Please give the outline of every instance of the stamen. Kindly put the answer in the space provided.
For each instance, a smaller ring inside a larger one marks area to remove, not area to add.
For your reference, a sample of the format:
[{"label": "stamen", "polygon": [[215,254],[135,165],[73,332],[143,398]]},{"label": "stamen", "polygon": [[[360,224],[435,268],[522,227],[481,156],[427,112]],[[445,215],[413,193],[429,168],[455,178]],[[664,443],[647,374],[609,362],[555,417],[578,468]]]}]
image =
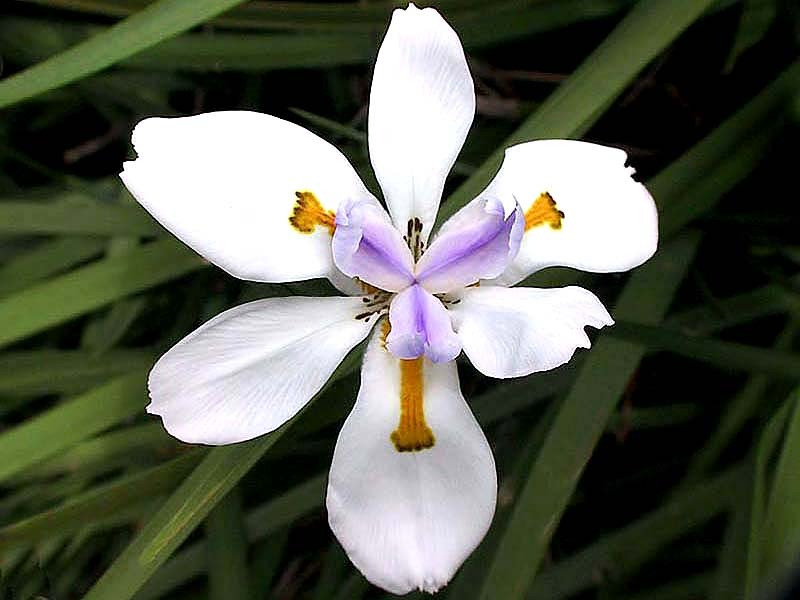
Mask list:
[{"label": "stamen", "polygon": [[419,218],[415,217],[413,219],[409,219],[407,223],[407,233],[402,237],[411,251],[415,261],[418,261],[424,252],[424,248],[425,244],[421,236],[423,225]]},{"label": "stamen", "polygon": [[552,229],[559,230],[562,226],[562,221],[565,217],[564,213],[557,209],[556,203],[551,195],[547,192],[542,192],[525,213],[525,232],[534,227],[547,223]]},{"label": "stamen", "polygon": [[289,221],[293,228],[302,233],[311,233],[319,226],[326,227],[332,236],[335,230],[335,220],[336,214],[332,211],[326,211],[313,193],[309,191],[295,191],[296,200],[292,215],[289,217]]},{"label": "stamen", "polygon": [[398,452],[420,451],[434,446],[435,442],[434,436],[432,431],[425,422],[423,403],[423,357],[410,360],[400,360],[400,397],[401,407],[400,420],[398,426],[392,433],[390,438]]},{"label": "stamen", "polygon": [[356,277],[355,280],[361,288],[363,293],[369,295],[378,293],[383,291],[363,281]]}]

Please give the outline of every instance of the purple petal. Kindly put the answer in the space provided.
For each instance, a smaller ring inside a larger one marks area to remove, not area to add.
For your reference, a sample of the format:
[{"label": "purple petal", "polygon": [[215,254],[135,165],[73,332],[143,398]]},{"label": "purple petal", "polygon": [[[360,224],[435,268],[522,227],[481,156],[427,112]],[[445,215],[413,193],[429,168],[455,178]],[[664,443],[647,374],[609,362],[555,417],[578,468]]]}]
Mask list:
[{"label": "purple petal", "polygon": [[394,227],[383,209],[374,202],[365,200],[346,200],[338,208],[332,246],[334,261],[339,269],[349,277],[357,277],[368,284],[387,291],[401,291],[413,282],[413,258],[407,245]]},{"label": "purple petal", "polygon": [[524,219],[520,206],[515,206],[507,218],[505,208],[498,199],[489,198],[475,200],[453,216],[443,227],[431,245],[417,264],[416,278],[429,292],[444,293],[473,284],[482,279],[489,279],[499,276],[516,255],[524,232]]},{"label": "purple petal", "polygon": [[419,285],[415,284],[398,294],[393,300],[390,306],[389,315],[391,330],[386,340],[387,348],[397,357],[403,359],[414,359],[424,354],[433,362],[445,362],[454,359],[461,352],[461,344],[451,325],[450,316],[442,303]]}]

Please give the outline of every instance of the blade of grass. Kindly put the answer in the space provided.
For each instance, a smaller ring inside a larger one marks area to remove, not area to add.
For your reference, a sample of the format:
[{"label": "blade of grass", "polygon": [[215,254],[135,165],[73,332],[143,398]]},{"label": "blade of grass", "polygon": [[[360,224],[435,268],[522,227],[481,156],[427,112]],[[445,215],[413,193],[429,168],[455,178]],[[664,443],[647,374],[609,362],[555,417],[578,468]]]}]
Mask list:
[{"label": "blade of grass", "polygon": [[273,534],[266,540],[257,546],[253,552],[253,557],[250,563],[250,588],[253,592],[253,600],[266,600],[271,597],[271,586],[280,566],[289,538],[289,532],[287,528]]},{"label": "blade of grass", "polygon": [[116,300],[180,276],[204,266],[206,263],[189,249],[171,239],[166,239],[142,246],[123,255],[106,258],[66,274],[41,283],[10,296],[0,299],[0,346],[11,343],[90,311]]},{"label": "blade of grass", "polygon": [[156,0],[140,11],[87,40],[44,61],[0,81],[0,108],[6,107],[90,75],[140,51],[170,38],[211,18],[240,3],[243,0],[194,0],[190,5],[182,0]]},{"label": "blade of grass", "polygon": [[249,580],[247,565],[247,542],[242,510],[242,499],[238,485],[232,489],[214,508],[209,514],[205,524],[208,558],[209,600],[247,600],[253,596],[248,588]]},{"label": "blade of grass", "polygon": [[98,600],[108,598],[123,600],[133,597],[152,575],[172,554],[221,499],[284,434],[295,422],[300,421],[307,408],[336,381],[354,370],[361,360],[362,344],[349,353],[324,387],[301,412],[278,429],[259,438],[243,443],[214,448],[193,472],[167,500],[85,596],[85,600]]},{"label": "blade of grass", "polygon": [[85,351],[69,350],[42,350],[11,351],[0,353],[0,394],[7,396],[29,396],[49,394],[77,393],[102,383],[115,376],[128,372],[149,367],[157,355],[152,351],[119,349],[97,356]]},{"label": "blade of grass", "polygon": [[[755,375],[750,377],[743,387],[730,402],[718,424],[711,432],[705,443],[695,454],[686,471],[685,482],[691,482],[698,479],[713,466],[747,421],[756,414],[765,393],[772,379],[765,375]],[[800,322],[792,319],[780,333],[775,344],[775,349],[782,350],[790,348],[800,329]]]},{"label": "blade of grass", "polygon": [[[363,3],[333,3],[269,2],[251,3],[235,7],[224,15],[214,18],[211,22],[221,26],[254,29],[313,31],[361,32],[378,33],[385,28],[392,10],[402,4],[394,0]],[[434,5],[445,14],[456,30],[485,16],[488,12],[518,10],[533,13],[541,31],[585,20],[609,16],[629,5],[632,0],[612,0],[599,3],[595,0],[577,0],[539,1],[530,6],[528,2],[517,0],[505,0],[490,2],[483,0],[441,0],[437,2],[417,2],[418,6]],[[126,17],[145,7],[149,0],[23,0],[32,3],[115,17]]]},{"label": "blade of grass", "polygon": [[754,450],[754,472],[751,487],[752,500],[750,514],[750,529],[746,551],[746,569],[744,575],[744,584],[742,593],[744,600],[753,600],[758,598],[762,574],[762,563],[764,539],[764,518],[768,500],[768,483],[770,466],[775,449],[779,444],[793,407],[791,402],[786,402],[766,423],[760,435]]},{"label": "blade of grass", "polygon": [[149,504],[156,496],[170,492],[200,461],[205,451],[195,450],[184,455],[154,467],[121,477],[111,483],[101,485],[70,499],[61,505],[4,527],[0,528],[0,552],[4,553],[22,547],[28,547],[49,540],[56,536],[70,536],[88,527],[115,526],[142,516],[141,505]]},{"label": "blade of grass", "polygon": [[734,497],[731,491],[740,488],[748,483],[743,476],[745,472],[742,467],[736,467],[683,491],[652,512],[602,538],[571,556],[558,562],[540,574],[525,597],[529,600],[554,600],[570,597],[579,592],[597,585],[597,574],[602,573],[613,579],[626,573],[665,546],[721,513],[730,510]]},{"label": "blade of grass", "polygon": [[762,538],[761,572],[768,578],[772,578],[776,582],[780,581],[796,563],[800,546],[800,481],[797,475],[800,462],[800,387],[792,393],[790,400],[792,412],[775,469],[765,515]]},{"label": "blade of grass", "polygon": [[71,472],[97,472],[100,467],[107,464],[116,465],[118,459],[146,452],[154,456],[169,456],[177,452],[179,448],[183,448],[182,444],[167,434],[160,423],[147,423],[127,427],[81,442],[46,461],[42,462],[23,472],[14,479],[14,483],[36,479],[45,479]]},{"label": "blade of grass", "polygon": [[737,343],[685,335],[668,328],[618,320],[613,328],[607,334],[619,339],[628,340],[653,350],[659,350],[671,352],[714,365],[725,370],[740,370],[796,380],[800,377],[800,354],[780,350],[760,348]]},{"label": "blade of grass", "polygon": [[0,435],[0,482],[41,461],[50,457],[103,430],[142,409],[145,402],[145,372],[134,371],[73,399],[65,401],[11,429],[7,430]]},{"label": "blade of grass", "polygon": [[164,231],[147,213],[134,204],[113,204],[88,201],[85,196],[67,196],[54,202],[38,202],[5,200],[0,203],[0,233],[13,235],[46,234],[73,234],[99,236],[123,235],[146,236],[162,235]]},{"label": "blade of grass", "polygon": [[41,280],[66,270],[76,265],[100,254],[104,247],[105,242],[102,238],[88,237],[61,237],[45,241],[33,249],[13,258],[0,267],[0,297],[25,288]]},{"label": "blade of grass", "polygon": [[[665,322],[665,326],[672,327],[691,335],[706,335],[755,320],[767,316],[783,313],[800,307],[800,298],[793,296],[786,287],[774,283],[726,298],[718,299],[714,306],[704,305],[682,311],[669,317]],[[800,275],[790,279],[791,284],[800,286]]]},{"label": "blade of grass", "polygon": [[[633,343],[601,335],[585,362],[572,388],[564,401],[527,478],[518,496],[507,526],[488,569],[480,594],[481,598],[523,598],[534,577],[551,536],[586,464],[615,406],[644,354],[644,349]],[[618,300],[614,313],[616,317],[646,324],[661,321],[686,271],[697,247],[698,236],[679,237],[633,274]]]}]

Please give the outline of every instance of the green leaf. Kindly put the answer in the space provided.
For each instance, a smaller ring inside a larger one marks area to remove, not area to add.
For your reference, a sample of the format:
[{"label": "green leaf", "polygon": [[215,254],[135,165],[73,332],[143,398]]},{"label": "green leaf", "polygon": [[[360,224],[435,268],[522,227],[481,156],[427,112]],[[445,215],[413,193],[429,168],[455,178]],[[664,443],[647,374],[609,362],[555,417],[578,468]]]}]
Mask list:
[{"label": "green leaf", "polygon": [[[529,474],[519,493],[508,523],[488,570],[480,594],[481,598],[523,598],[535,576],[538,566],[563,511],[612,411],[644,354],[644,348],[632,343],[601,335],[588,356],[573,386],[560,408]],[[657,322],[662,319],[690,263],[698,242],[697,236],[679,237],[633,274],[617,302],[614,315],[644,324]]]},{"label": "green leaf", "polygon": [[[319,507],[324,496],[327,478],[327,474],[320,474],[307,478],[305,482],[294,487],[248,512],[245,518],[245,527],[248,541],[255,542],[277,534],[294,521]],[[201,541],[192,544],[182,550],[162,566],[142,589],[135,596],[135,600],[155,600],[206,571],[207,542]]]},{"label": "green leaf", "polygon": [[85,600],[95,600],[107,598],[122,600],[132,597],[153,574],[172,554],[213,508],[267,451],[299,420],[310,405],[336,381],[354,370],[361,361],[363,343],[347,355],[323,389],[294,417],[277,430],[247,442],[214,448],[203,461],[159,509],[88,593]]},{"label": "green leaf", "polygon": [[103,203],[87,199],[85,195],[69,194],[50,202],[14,201],[7,200],[0,202],[0,234],[74,234],[100,236],[123,235],[150,236],[163,234],[164,230],[143,210],[134,204],[117,204]]},{"label": "green leaf", "polygon": [[199,463],[204,451],[196,450],[152,468],[119,478],[111,483],[99,486],[70,499],[61,505],[7,526],[0,528],[0,553],[44,542],[55,537],[68,536],[88,528],[111,527],[140,518],[144,507],[150,507],[153,499],[172,490]]},{"label": "green leaf", "polygon": [[87,351],[65,350],[37,350],[13,351],[0,353],[0,394],[7,396],[27,396],[83,392],[116,376],[135,370],[143,370],[152,365],[156,355],[153,351],[120,349],[111,351],[99,356]]},{"label": "green leaf", "polygon": [[658,550],[716,516],[729,510],[735,498],[730,492],[748,483],[743,476],[746,470],[739,466],[706,481],[700,482],[676,495],[661,506],[649,513],[546,569],[535,580],[529,592],[525,597],[529,600],[554,600],[571,597],[581,591],[598,585],[598,574],[613,580],[630,573]]},{"label": "green leaf", "polygon": [[153,458],[173,455],[180,449],[185,447],[177,440],[167,434],[161,424],[153,422],[122,428],[81,442],[43,462],[37,464],[14,478],[14,483],[39,479],[46,479],[72,472],[97,473],[106,468],[112,468],[133,457],[140,459],[148,456]]},{"label": "green leaf", "polygon": [[724,68],[725,71],[730,71],[742,54],[763,39],[778,15],[778,2],[774,0],[745,0],[735,39]]},{"label": "green leaf", "polygon": [[762,538],[761,572],[768,578],[779,581],[795,566],[800,546],[800,480],[797,475],[800,468],[800,387],[793,392],[790,402],[792,413],[775,468],[765,514]]},{"label": "green leaf", "polygon": [[[268,2],[250,3],[235,7],[223,15],[215,18],[212,22],[221,26],[248,29],[354,32],[378,33],[385,29],[393,9],[404,5],[396,0],[374,0],[368,3],[346,3]],[[425,1],[417,2],[418,6],[434,5],[444,13],[457,31],[471,26],[475,29],[488,14],[516,11],[519,17],[528,17],[538,25],[537,31],[543,31],[581,21],[609,16],[629,5],[632,0],[610,0],[600,3],[595,0],[561,0],[557,2],[537,2],[532,4],[518,0],[440,0],[436,2]],[[23,0],[28,2],[95,14],[118,17],[126,17],[145,7],[149,0]]]},{"label": "green leaf", "polygon": [[[757,414],[762,405],[763,399],[772,378],[766,375],[754,375],[749,378],[746,383],[729,403],[717,426],[711,433],[703,445],[694,455],[686,471],[685,483],[695,481],[713,466],[738,433],[742,430],[747,421]],[[778,336],[774,345],[776,350],[786,350],[790,348],[800,330],[800,324],[797,320],[791,319]]]},{"label": "green leaf", "polygon": [[651,326],[618,320],[608,335],[638,343],[652,350],[664,350],[692,358],[699,361],[711,363],[719,368],[727,370],[740,370],[757,373],[763,373],[794,380],[800,378],[800,354],[772,349],[759,348],[731,342],[685,335],[665,327]]},{"label": "green leaf", "polygon": [[204,266],[204,261],[185,247],[170,239],[166,239],[142,246],[120,256],[111,256],[61,276],[53,278],[10,296],[0,299],[0,346],[11,343],[91,311],[111,302],[180,276]]},{"label": "green leaf", "polygon": [[208,551],[209,600],[247,600],[253,597],[248,588],[249,580],[247,564],[247,542],[242,509],[242,499],[239,487],[234,487],[214,508],[209,514],[206,520],[206,532]]},{"label": "green leaf", "polygon": [[0,81],[0,109],[69,83],[99,71],[142,50],[174,36],[209,19],[240,3],[243,0],[194,0],[189,5],[183,0],[156,0],[142,10],[87,40],[59,54],[21,72],[15,74]]},{"label": "green leaf", "polygon": [[[100,254],[104,248],[106,242],[102,238],[88,237],[59,237],[39,244],[33,249],[16,256],[0,267],[0,297],[22,289],[50,276],[57,274]],[[2,204],[0,204],[0,212],[2,212]]]},{"label": "green leaf", "polygon": [[145,403],[145,372],[134,371],[73,399],[65,401],[11,429],[7,430],[0,435],[0,481],[4,480],[42,460],[46,459],[99,432],[142,410]]}]

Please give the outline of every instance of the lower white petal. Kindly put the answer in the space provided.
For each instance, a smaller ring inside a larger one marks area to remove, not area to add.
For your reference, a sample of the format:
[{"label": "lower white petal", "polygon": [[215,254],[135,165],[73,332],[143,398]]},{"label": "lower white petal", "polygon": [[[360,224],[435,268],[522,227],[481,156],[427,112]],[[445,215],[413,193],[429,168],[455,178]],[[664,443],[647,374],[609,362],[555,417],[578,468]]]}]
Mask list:
[{"label": "lower white petal", "polygon": [[327,500],[330,526],[352,561],[371,583],[400,595],[416,589],[433,592],[445,585],[485,535],[494,514],[497,486],[495,467],[490,447],[460,392],[455,362],[435,364],[422,357],[422,396],[424,419],[433,435],[433,446],[419,450],[399,451],[395,445],[401,417],[401,362],[386,351],[379,332],[373,338],[365,356],[358,399],[338,438],[330,473]]},{"label": "lower white petal", "polygon": [[598,328],[613,324],[613,320],[595,295],[579,286],[554,289],[522,288],[508,288],[497,286],[484,286],[465,290],[460,302],[452,305],[450,309],[453,323],[466,354],[475,367],[487,376],[499,378],[517,377],[555,368],[569,361],[577,348],[590,348],[590,342],[584,330],[586,325]]},{"label": "lower white petal", "polygon": [[248,440],[276,429],[293,416],[319,391],[348,352],[366,337],[375,321],[354,318],[364,308],[360,298],[348,297],[313,298],[289,297],[254,301],[223,312],[190,334],[161,357],[151,371],[148,384],[151,400],[147,411],[161,416],[168,432],[186,443],[225,444]]}]

